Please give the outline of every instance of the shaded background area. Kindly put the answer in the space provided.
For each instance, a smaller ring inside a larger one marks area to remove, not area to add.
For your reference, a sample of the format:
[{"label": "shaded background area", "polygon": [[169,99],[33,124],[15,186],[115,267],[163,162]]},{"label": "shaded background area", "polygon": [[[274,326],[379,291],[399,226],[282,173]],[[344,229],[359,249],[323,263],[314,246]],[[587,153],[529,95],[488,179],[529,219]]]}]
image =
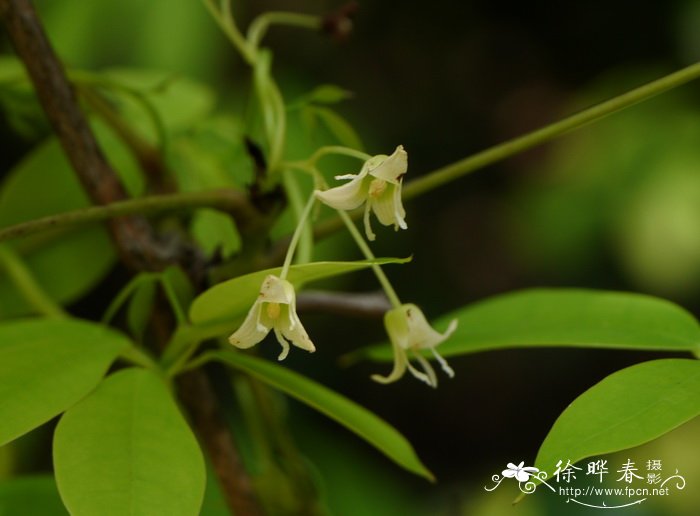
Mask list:
[{"label": "shaded background area", "polygon": [[[384,153],[403,143],[410,155],[409,176],[415,177],[682,67],[700,58],[700,5],[690,0],[565,3],[552,0],[537,3],[435,0],[425,3],[362,2],[351,39],[341,44],[296,29],[273,28],[266,44],[275,50],[275,72],[289,101],[320,83],[335,83],[355,93],[339,110],[354,124],[370,153]],[[700,87],[694,83],[407,203],[409,231],[394,235],[382,230],[375,248],[378,255],[415,255],[411,265],[388,270],[403,298],[418,303],[430,317],[493,294],[533,286],[571,286],[638,291],[669,298],[700,314]],[[614,370],[657,356],[626,352],[571,350],[500,351],[452,359],[458,377],[433,391],[407,378],[398,385],[379,387],[368,376],[387,365],[367,364],[339,370],[336,360],[341,354],[384,338],[380,322],[341,320],[308,313],[308,330],[321,345],[312,359],[295,353],[287,363],[364,404],[403,431],[441,482],[430,487],[391,466],[349,435],[296,404],[289,404],[299,439],[325,479],[330,499],[344,489],[366,493],[367,504],[353,513],[388,502],[385,510],[421,513],[505,514],[515,493],[485,495],[482,486],[508,462],[533,461],[538,447],[557,415],[579,394]],[[37,2],[60,55],[73,66],[92,69],[119,66],[143,66],[176,72],[209,83],[223,98],[217,110],[236,110],[247,96],[248,72],[198,2],[118,0]],[[689,483],[700,481],[697,446],[687,425],[637,453],[641,456],[657,453],[685,473]],[[339,5],[334,1],[271,1],[237,2],[242,24],[266,9],[323,13]],[[9,130],[9,122],[2,118],[0,165],[5,172],[34,142]],[[686,514],[700,499],[688,491],[673,496],[657,514]],[[563,499],[523,505],[519,514],[561,514]],[[113,289],[114,277],[74,309],[83,313]],[[365,466],[349,472],[342,465],[360,456]],[[370,275],[357,278],[356,288],[375,288]]]}]

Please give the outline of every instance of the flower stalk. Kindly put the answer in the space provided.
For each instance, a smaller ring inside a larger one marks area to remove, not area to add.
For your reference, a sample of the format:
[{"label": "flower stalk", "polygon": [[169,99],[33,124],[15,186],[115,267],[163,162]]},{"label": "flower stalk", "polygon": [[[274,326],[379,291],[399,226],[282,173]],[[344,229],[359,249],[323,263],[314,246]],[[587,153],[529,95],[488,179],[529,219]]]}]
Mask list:
[{"label": "flower stalk", "polygon": [[438,169],[408,183],[404,189],[404,199],[410,199],[419,196],[438,187],[449,183],[476,170],[510,157],[547,142],[562,135],[596,121],[700,77],[700,61],[654,81],[539,129],[510,140]]},{"label": "flower stalk", "polygon": [[[338,212],[349,232],[365,257],[370,260],[375,260],[376,258],[370,248],[349,216],[346,212],[342,210]],[[376,264],[372,264],[372,269],[376,276],[393,308],[398,308],[402,304],[395,290],[380,265]]]}]

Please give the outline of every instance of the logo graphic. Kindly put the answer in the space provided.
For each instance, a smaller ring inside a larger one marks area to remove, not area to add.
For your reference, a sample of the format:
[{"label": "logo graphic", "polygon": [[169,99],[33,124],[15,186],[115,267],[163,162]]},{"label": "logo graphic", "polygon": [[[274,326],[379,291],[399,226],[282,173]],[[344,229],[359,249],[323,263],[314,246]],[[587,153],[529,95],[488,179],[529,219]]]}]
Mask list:
[{"label": "logo graphic", "polygon": [[[609,509],[622,508],[641,504],[650,497],[661,496],[669,496],[673,490],[683,490],[686,485],[685,478],[679,474],[677,468],[673,475],[664,477],[661,459],[646,460],[645,468],[638,467],[631,459],[627,459],[618,469],[614,469],[612,478],[615,484],[611,486],[610,482],[603,484],[605,477],[611,473],[606,459],[598,459],[587,463],[585,469],[571,464],[570,460],[556,462],[556,469],[551,477],[544,471],[532,466],[525,466],[523,461],[516,465],[510,461],[500,475],[495,473],[491,478],[493,485],[483,487],[487,491],[494,491],[506,479],[515,479],[521,492],[528,495],[534,493],[540,486],[544,486],[558,496],[566,497],[566,503],[574,503],[592,508]],[[590,482],[586,487],[568,485],[577,478],[577,474],[584,480]],[[611,497],[630,501],[625,503],[612,503],[605,501]]]}]

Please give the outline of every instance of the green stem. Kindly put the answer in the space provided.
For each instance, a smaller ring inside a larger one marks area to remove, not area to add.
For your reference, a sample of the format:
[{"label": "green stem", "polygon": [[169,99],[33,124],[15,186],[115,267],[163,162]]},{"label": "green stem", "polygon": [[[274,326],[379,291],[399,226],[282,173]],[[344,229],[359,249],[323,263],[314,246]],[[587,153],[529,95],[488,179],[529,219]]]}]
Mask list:
[{"label": "green stem", "polygon": [[134,345],[127,346],[121,353],[119,357],[133,364],[158,371],[160,370],[156,362],[146,353]]},{"label": "green stem", "polygon": [[[375,256],[350,217],[345,211],[340,210],[339,215],[365,257],[370,260],[374,260]],[[394,308],[399,308],[402,304],[396,292],[380,266],[376,263],[371,266],[375,274],[387,296],[387,297]]]},{"label": "green stem", "polygon": [[286,134],[286,110],[283,98],[275,82],[274,82],[270,76],[268,86],[268,93],[270,101],[276,115],[276,123],[273,131],[269,161],[269,166],[270,172],[274,173],[277,169],[282,159],[284,149]]},{"label": "green stem", "polygon": [[198,368],[216,359],[216,355],[211,352],[204,352],[198,356],[183,365],[176,370],[177,374],[181,374],[188,371]]},{"label": "green stem", "polygon": [[177,327],[170,340],[160,360],[161,366],[166,372],[167,376],[170,377],[180,374],[190,358],[197,350],[202,342],[208,339],[218,337],[225,333],[230,331],[232,325],[228,322],[202,326],[182,325]]},{"label": "green stem", "polygon": [[[274,138],[275,113],[273,107],[269,101],[268,83],[270,79],[270,71],[271,59],[270,54],[266,49],[258,54],[258,57],[253,66],[253,77],[255,93],[257,97],[261,112],[266,139],[270,145]],[[268,169],[270,160],[268,158]]]},{"label": "green stem", "polygon": [[230,6],[230,0],[220,0],[220,10],[215,7],[213,0],[202,0],[205,6],[220,27],[240,53],[246,62],[252,65],[255,61],[255,52],[249,46],[247,42],[237,27]]},{"label": "green stem", "polygon": [[0,268],[4,269],[10,279],[27,302],[38,312],[50,317],[64,318],[68,315],[41,287],[36,281],[31,272],[13,250],[7,246],[0,245]]},{"label": "green stem", "polygon": [[303,232],[305,231],[306,221],[310,213],[315,201],[315,195],[312,193],[309,198],[305,207],[299,218],[297,226],[290,242],[280,275],[280,279],[286,279],[296,247]]},{"label": "green stem", "polygon": [[325,146],[316,150],[305,163],[313,167],[320,158],[326,155],[331,155],[335,154],[340,155],[344,155],[356,158],[360,160],[365,161],[371,158],[369,154],[348,147],[340,146]]},{"label": "green stem", "polygon": [[603,118],[609,115],[700,77],[700,62],[692,65],[616,97],[520,137],[508,141],[436,170],[422,177],[407,183],[403,190],[404,199],[416,197],[474,171],[544,143],[573,130]]},{"label": "green stem", "polygon": [[[568,132],[598,120],[678,86],[700,77],[700,62],[664,77],[554,123],[532,132],[487,149],[469,157],[435,170],[420,178],[406,182],[402,194],[404,200],[412,199],[470,173],[547,142]],[[317,239],[334,233],[343,227],[343,222],[338,216],[322,221],[314,226],[314,235]],[[362,216],[362,209],[350,211],[350,216],[354,221]]]},{"label": "green stem", "polygon": [[37,219],[0,229],[0,241],[21,237],[55,228],[73,226],[105,220],[111,218],[137,213],[146,214],[189,208],[208,207],[227,212],[240,224],[248,224],[259,216],[244,194],[231,189],[216,190],[197,192],[183,192],[172,194],[157,195],[117,202],[105,205],[93,206]]},{"label": "green stem", "polygon": [[318,16],[289,12],[273,12],[265,13],[257,17],[251,24],[247,33],[248,44],[253,48],[258,48],[261,42],[270,26],[274,24],[292,26],[314,30],[320,30],[322,23],[322,19]]},{"label": "green stem", "polygon": [[267,50],[258,51],[254,69],[254,85],[262,113],[264,128],[269,147],[267,163],[268,171],[272,173],[278,170],[284,148],[286,129],[286,111],[283,99],[280,92],[271,76],[271,53]]}]

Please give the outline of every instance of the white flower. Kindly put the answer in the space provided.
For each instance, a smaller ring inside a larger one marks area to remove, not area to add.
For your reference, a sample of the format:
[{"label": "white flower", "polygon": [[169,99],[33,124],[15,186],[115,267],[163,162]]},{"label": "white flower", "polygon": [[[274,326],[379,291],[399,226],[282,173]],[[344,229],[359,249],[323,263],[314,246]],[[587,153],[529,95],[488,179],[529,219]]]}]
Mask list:
[{"label": "white flower", "polygon": [[388,226],[394,225],[395,231],[399,228],[406,229],[405,214],[401,198],[402,179],[407,170],[407,153],[400,144],[392,155],[376,155],[366,161],[358,175],[350,174],[335,177],[338,179],[352,179],[345,184],[323,191],[316,191],[316,196],[323,202],[329,206],[339,210],[351,210],[361,206],[365,201],[364,223],[366,235],[369,240],[375,239],[369,220],[370,210],[374,212],[381,224]]},{"label": "white flower", "polygon": [[502,476],[509,478],[515,478],[520,482],[525,482],[535,473],[539,472],[539,469],[535,467],[524,467],[524,461],[521,461],[517,466],[512,463],[508,463],[507,466],[508,469],[502,471]]},{"label": "white flower", "polygon": [[[373,374],[372,379],[381,383],[389,383],[400,379],[407,369],[417,378],[434,387],[437,387],[437,379],[432,366],[421,353],[423,349],[429,349],[448,376],[453,377],[454,372],[443,358],[437,352],[435,348],[449,337],[455,330],[457,326],[457,320],[452,320],[444,334],[440,334],[431,327],[421,310],[415,304],[405,304],[400,307],[387,311],[384,319],[385,327],[392,343],[394,354],[394,367],[390,374],[385,377]],[[422,367],[423,372],[418,370],[411,364],[407,355],[409,351]]]},{"label": "white flower", "polygon": [[293,284],[274,275],[267,275],[261,286],[259,296],[253,305],[241,327],[229,337],[229,342],[236,347],[245,349],[253,346],[261,341],[272,329],[283,350],[277,359],[282,360],[287,356],[290,348],[289,342],[298,347],[314,353],[315,349],[296,312],[296,300]]}]

